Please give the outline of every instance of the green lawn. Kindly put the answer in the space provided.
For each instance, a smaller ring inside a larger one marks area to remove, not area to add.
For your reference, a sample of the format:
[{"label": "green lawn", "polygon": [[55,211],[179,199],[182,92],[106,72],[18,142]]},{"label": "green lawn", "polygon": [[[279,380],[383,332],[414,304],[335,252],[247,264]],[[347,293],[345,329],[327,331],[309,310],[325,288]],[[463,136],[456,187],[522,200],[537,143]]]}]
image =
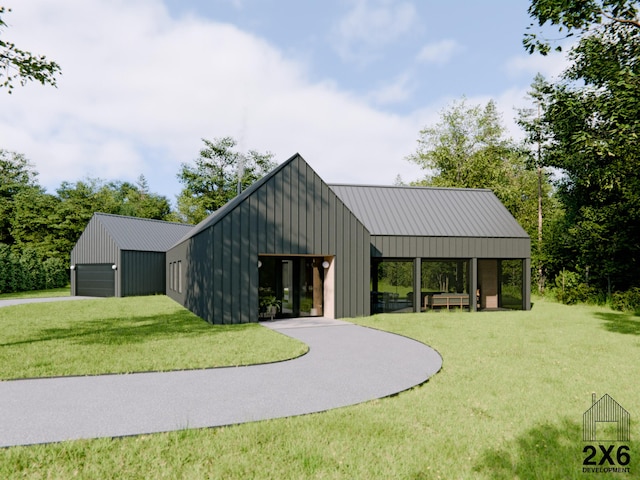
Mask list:
[{"label": "green lawn", "polygon": [[214,326],[207,323],[165,296],[115,298],[29,304],[0,308],[0,380],[31,377],[187,369],[249,364],[282,360],[298,356],[307,351],[307,347],[300,342],[254,324],[231,326]]},{"label": "green lawn", "polygon": [[53,297],[70,296],[70,287],[66,286],[68,287],[43,290],[30,291],[10,293],[4,293],[0,294],[0,300],[8,299],[21,298],[44,298]]},{"label": "green lawn", "polygon": [[[610,478],[639,478],[640,426],[640,317],[591,306],[565,306],[538,300],[531,312],[389,314],[355,320],[359,323],[412,337],[435,347],[445,359],[442,371],[425,384],[396,396],[319,414],[240,425],[226,428],[194,430],[126,438],[68,442],[50,445],[11,448],[0,451],[0,478],[230,478],[299,479],[303,478],[514,479],[601,478],[597,475],[583,473],[582,415],[591,405],[591,393],[609,394],[631,413],[631,474],[617,474]],[[603,458],[598,449],[597,461]]]}]

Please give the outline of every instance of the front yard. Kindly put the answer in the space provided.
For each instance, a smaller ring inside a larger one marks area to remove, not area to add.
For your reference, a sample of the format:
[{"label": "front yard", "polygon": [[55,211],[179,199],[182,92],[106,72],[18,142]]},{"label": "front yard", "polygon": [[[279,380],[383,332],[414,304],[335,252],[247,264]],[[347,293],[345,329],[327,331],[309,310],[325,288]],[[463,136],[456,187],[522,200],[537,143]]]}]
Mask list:
[{"label": "front yard", "polygon": [[[565,306],[536,299],[533,311],[525,312],[388,314],[356,319],[357,323],[402,334],[431,345],[443,355],[444,368],[427,383],[396,396],[323,413],[214,429],[190,430],[163,434],[11,448],[0,451],[0,478],[280,478],[344,478],[355,479],[392,478],[420,479],[457,478],[505,479],[600,478],[597,474],[582,473],[585,443],[582,439],[583,414],[591,405],[592,393],[610,395],[631,414],[630,474],[616,474],[615,478],[639,478],[640,434],[637,419],[640,414],[640,317],[591,306]],[[107,318],[125,318],[121,333],[132,335],[124,349],[174,336],[161,333],[175,322],[189,322],[184,312],[148,309],[139,320],[127,319],[136,307],[115,299]],[[113,347],[103,339],[118,339],[118,322],[84,324],[85,310],[64,328],[32,335],[34,343],[60,342],[62,352],[85,346]],[[25,329],[21,335],[13,334],[11,357],[29,358],[31,345]],[[227,327],[239,343],[251,328],[242,327]],[[12,359],[14,366],[4,370],[3,377],[20,376],[18,362]],[[7,318],[2,315],[3,344],[7,344],[4,327]],[[91,303],[82,301],[74,308],[91,308]],[[264,360],[260,351],[254,353],[254,361]],[[194,341],[207,334],[199,332],[190,337]],[[134,363],[127,368],[138,371],[143,367]],[[190,328],[182,332],[188,345]],[[604,460],[599,449],[595,461]],[[49,322],[59,316],[52,313]]]}]

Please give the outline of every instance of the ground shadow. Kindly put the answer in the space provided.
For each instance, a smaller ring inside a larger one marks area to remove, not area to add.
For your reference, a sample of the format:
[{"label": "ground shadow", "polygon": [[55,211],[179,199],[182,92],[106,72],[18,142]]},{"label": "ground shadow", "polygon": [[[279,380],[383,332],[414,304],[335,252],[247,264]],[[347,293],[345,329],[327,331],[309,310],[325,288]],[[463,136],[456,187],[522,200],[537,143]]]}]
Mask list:
[{"label": "ground shadow", "polygon": [[640,335],[640,317],[636,314],[617,312],[597,312],[594,316],[604,321],[604,328],[610,332],[635,335]]},{"label": "ground shadow", "polygon": [[[582,424],[567,419],[555,424],[547,423],[536,426],[514,440],[503,448],[489,449],[482,453],[472,470],[490,478],[501,480],[517,478],[524,480],[529,479],[567,478],[584,479],[586,474],[582,469],[593,467],[582,465],[588,455],[582,450],[588,445],[595,445],[597,454],[590,460],[596,462],[595,468],[605,468],[622,467],[618,464],[612,465],[606,460],[601,466],[597,464],[604,459],[596,443],[585,443],[582,439]],[[618,478],[634,478],[638,471],[638,461],[633,453],[640,451],[640,442],[632,442],[615,443],[615,448],[624,445],[630,446],[631,462],[622,468],[629,468],[631,472]],[[614,453],[611,458],[616,462],[616,457]]]},{"label": "ground shadow", "polygon": [[179,336],[184,338],[200,336],[204,334],[213,335],[231,331],[239,331],[245,328],[252,328],[254,325],[212,325],[200,319],[188,311],[184,310],[169,314],[126,318],[120,317],[74,322],[67,327],[39,329],[28,337],[5,343],[0,343],[0,347],[32,344],[42,342],[60,340],[66,340],[78,345],[106,344],[110,345],[133,344]]}]

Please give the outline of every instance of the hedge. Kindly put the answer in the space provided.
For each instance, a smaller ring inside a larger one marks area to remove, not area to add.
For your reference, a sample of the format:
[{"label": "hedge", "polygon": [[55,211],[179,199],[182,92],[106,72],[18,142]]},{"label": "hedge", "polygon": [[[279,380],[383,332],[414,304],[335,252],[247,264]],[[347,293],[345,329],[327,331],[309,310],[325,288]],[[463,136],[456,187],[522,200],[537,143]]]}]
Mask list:
[{"label": "hedge", "polygon": [[66,264],[60,258],[43,258],[33,249],[27,248],[20,252],[12,250],[8,245],[0,244],[0,293],[11,293],[25,291],[64,287],[68,284],[69,276]]}]

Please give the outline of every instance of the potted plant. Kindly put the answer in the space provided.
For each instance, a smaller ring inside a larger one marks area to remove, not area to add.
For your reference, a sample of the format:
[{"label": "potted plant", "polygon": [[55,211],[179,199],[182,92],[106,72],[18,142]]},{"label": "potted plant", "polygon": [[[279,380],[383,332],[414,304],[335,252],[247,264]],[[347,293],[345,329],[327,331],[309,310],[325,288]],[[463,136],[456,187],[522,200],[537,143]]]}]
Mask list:
[{"label": "potted plant", "polygon": [[261,315],[269,316],[272,321],[281,307],[281,302],[276,297],[273,293],[270,288],[259,288],[259,306]]}]

